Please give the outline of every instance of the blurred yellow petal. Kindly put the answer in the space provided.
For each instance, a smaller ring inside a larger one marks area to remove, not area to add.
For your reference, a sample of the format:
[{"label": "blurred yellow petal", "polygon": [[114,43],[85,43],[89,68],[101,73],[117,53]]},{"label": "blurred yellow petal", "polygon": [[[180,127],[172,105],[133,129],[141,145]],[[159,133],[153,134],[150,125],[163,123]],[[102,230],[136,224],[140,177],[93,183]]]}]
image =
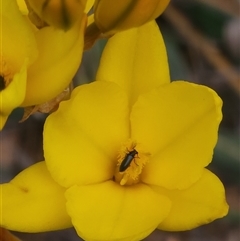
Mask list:
[{"label": "blurred yellow petal", "polygon": [[126,95],[115,83],[101,81],[77,87],[73,92],[70,100],[61,103],[59,109],[48,117],[45,124],[44,135],[44,152],[47,165],[54,179],[62,185],[66,187],[76,184],[85,184],[101,182],[107,180],[112,179],[117,161],[117,157],[118,151],[124,141],[129,138],[129,113]]},{"label": "blurred yellow petal", "polygon": [[66,30],[66,31],[70,29],[75,22],[82,18],[87,0],[46,0],[48,1],[42,0],[28,0],[28,2],[31,7],[37,14],[40,17],[47,23],[51,26],[62,29]]},{"label": "blurred yellow petal", "polygon": [[[92,14],[91,13],[88,17],[87,24],[88,26],[92,24],[94,21],[94,17],[93,19],[94,15]],[[104,49],[105,49],[105,48],[104,47]]]},{"label": "blurred yellow petal", "polygon": [[1,68],[0,75],[2,71],[2,65],[6,63],[10,67],[12,72],[14,73],[19,72],[25,61],[27,57],[30,65],[37,57],[37,47],[34,34],[32,30],[31,26],[27,20],[23,17],[17,5],[16,1],[1,1],[0,12],[0,38],[1,42],[0,55],[1,56],[0,63]]},{"label": "blurred yellow petal", "polygon": [[96,79],[98,80],[111,81],[116,83],[122,87],[127,92],[131,106],[135,102],[139,95],[148,91],[155,87],[165,84],[170,82],[169,70],[165,46],[159,29],[154,20],[153,22],[148,23],[141,27],[119,33],[109,39],[102,55],[101,60]]},{"label": "blurred yellow petal", "polygon": [[161,87],[140,97],[133,108],[131,119],[131,128],[132,138],[143,144],[147,151],[151,153],[151,157],[148,163],[143,170],[142,177],[142,181],[149,184],[158,185],[170,189],[181,189],[186,188],[199,179],[202,173],[202,169],[212,161],[213,149],[217,141],[218,128],[222,117],[221,111],[222,101],[214,91],[207,87],[181,81],[177,81]]},{"label": "blurred yellow petal", "polygon": [[108,0],[96,0],[94,7],[95,20],[96,24],[101,31],[106,34],[113,34],[120,31],[135,27],[138,27],[156,18],[164,11],[168,4],[170,0],[139,0],[135,1],[131,0],[114,0],[116,1]]},{"label": "blurred yellow petal", "polygon": [[179,191],[175,190],[172,191],[155,186],[152,188],[161,194],[166,196],[171,200],[173,204],[170,213],[166,219],[160,224],[158,228],[162,230],[173,231],[180,231],[189,230],[197,227],[201,225],[209,223],[218,218],[221,218],[227,214],[228,210],[228,206],[225,199],[225,191],[223,186],[220,180],[211,172],[206,169],[205,168],[202,177],[193,185],[188,189]]},{"label": "blurred yellow petal", "polygon": [[25,96],[26,85],[27,79],[27,62],[26,60],[19,73],[16,73],[10,83],[5,88],[0,91],[0,130],[2,129],[6,122],[8,117],[14,109],[20,105],[23,101]]},{"label": "blurred yellow petal", "polygon": [[29,12],[27,7],[26,4],[25,0],[17,0],[17,2],[19,9],[23,15],[28,15]]},{"label": "blurred yellow petal", "polygon": [[15,177],[13,180],[5,184],[1,184],[0,200],[1,204],[0,223],[1,226],[11,230],[25,232],[39,232],[63,229],[68,228],[72,226],[69,216],[66,212],[65,203],[66,201],[64,195],[65,189],[61,187],[56,183],[54,182],[46,168],[45,162],[40,162],[26,169]]},{"label": "blurred yellow petal", "polygon": [[28,71],[28,80],[26,93],[26,97],[22,106],[29,106],[43,103],[52,99],[62,92],[70,83],[80,65],[82,56],[83,46],[83,33],[85,26],[85,17],[83,22],[77,22],[68,32],[50,27],[46,27],[37,32],[36,36],[39,52],[39,57],[30,67]]},{"label": "blurred yellow petal", "polygon": [[80,237],[87,241],[139,241],[149,235],[168,214],[172,203],[165,197],[156,193],[148,186],[140,184],[126,187],[122,187],[113,181],[109,181],[100,184],[83,186],[73,186],[66,191],[67,205],[68,214],[72,217],[72,222]]},{"label": "blurred yellow petal", "polygon": [[88,13],[92,8],[95,0],[87,0],[87,2],[85,8],[85,12]]}]

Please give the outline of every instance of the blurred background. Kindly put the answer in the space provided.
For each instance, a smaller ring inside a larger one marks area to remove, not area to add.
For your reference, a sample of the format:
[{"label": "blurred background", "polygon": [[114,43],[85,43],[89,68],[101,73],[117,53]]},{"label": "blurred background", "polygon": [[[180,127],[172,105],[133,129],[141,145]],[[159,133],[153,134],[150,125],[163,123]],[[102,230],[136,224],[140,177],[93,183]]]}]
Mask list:
[{"label": "blurred background", "polygon": [[[209,86],[217,92],[223,100],[223,120],[220,127],[219,138],[215,151],[213,161],[209,167],[224,183],[226,190],[227,200],[230,206],[229,214],[224,218],[190,231],[180,232],[164,232],[157,230],[144,241],[240,241],[240,141],[239,137],[240,131],[240,77],[239,73],[240,55],[240,20],[239,16],[240,0],[172,0],[165,13],[157,19],[163,35],[167,49],[172,81],[181,79]],[[33,115],[23,123],[19,123],[23,113],[23,109],[17,109],[12,114],[5,127],[0,133],[1,183],[6,182],[12,179],[15,175],[28,166],[36,162],[43,160],[42,139],[43,124],[47,115],[38,113]],[[92,49],[85,52],[82,64],[74,79],[74,84],[77,85],[90,82],[94,80],[100,57],[107,40],[101,40],[96,43]],[[14,233],[24,241],[81,241],[73,228],[61,231],[36,234]]]}]

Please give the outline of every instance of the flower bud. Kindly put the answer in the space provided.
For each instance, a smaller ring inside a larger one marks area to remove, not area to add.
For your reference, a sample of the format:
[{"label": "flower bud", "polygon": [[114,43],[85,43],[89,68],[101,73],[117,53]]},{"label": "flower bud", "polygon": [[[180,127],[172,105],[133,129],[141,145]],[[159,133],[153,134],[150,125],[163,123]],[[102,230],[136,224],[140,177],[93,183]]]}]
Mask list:
[{"label": "flower bud", "polygon": [[103,33],[109,35],[116,33],[116,32],[143,25],[143,24],[156,18],[164,11],[168,4],[170,0],[110,0],[96,0],[94,5],[95,23],[101,31]]},{"label": "flower bud", "polygon": [[48,24],[62,29],[67,30],[76,22],[76,20],[83,16],[84,11],[86,3],[87,0],[27,0],[30,6],[38,15],[41,18]]}]

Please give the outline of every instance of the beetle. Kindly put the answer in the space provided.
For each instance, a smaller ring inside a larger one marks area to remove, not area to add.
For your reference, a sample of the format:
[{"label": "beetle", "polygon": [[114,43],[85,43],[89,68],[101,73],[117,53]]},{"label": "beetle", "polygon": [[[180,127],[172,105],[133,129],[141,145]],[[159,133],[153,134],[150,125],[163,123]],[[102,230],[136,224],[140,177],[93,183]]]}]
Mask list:
[{"label": "beetle", "polygon": [[128,152],[122,162],[119,168],[119,171],[122,172],[126,170],[130,165],[132,161],[138,153],[134,148],[133,150]]}]

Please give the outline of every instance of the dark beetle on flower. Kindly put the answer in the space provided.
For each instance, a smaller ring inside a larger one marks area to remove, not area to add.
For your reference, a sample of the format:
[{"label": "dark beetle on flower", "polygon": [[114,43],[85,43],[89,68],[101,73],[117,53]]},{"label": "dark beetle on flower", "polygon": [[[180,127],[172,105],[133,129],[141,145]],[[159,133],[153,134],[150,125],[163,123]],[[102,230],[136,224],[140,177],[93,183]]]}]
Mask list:
[{"label": "dark beetle on flower", "polygon": [[120,166],[119,171],[122,172],[126,170],[130,165],[133,159],[134,161],[135,157],[138,153],[134,148],[133,150],[128,153],[127,153]]}]

